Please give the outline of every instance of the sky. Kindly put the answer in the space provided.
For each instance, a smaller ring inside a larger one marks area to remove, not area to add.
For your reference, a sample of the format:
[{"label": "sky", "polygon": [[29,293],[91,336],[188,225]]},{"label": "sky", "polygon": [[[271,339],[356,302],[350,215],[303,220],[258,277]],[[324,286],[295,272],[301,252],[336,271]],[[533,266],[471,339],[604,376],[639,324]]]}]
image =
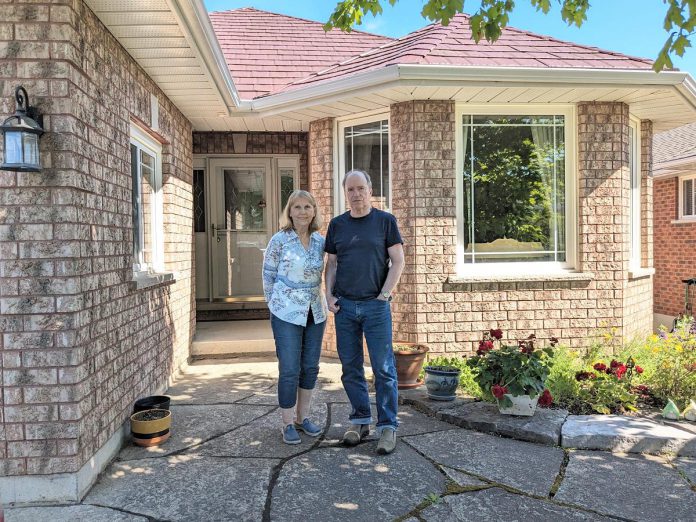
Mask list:
[{"label": "sky", "polygon": [[[510,17],[510,26],[559,39],[592,46],[633,56],[648,58],[654,60],[669,35],[662,26],[667,6],[660,0],[591,0],[591,6],[587,14],[587,19],[581,28],[569,27],[562,21],[557,1],[552,1],[553,7],[547,15],[536,11],[529,0],[517,0],[515,9]],[[208,11],[221,11],[243,7],[250,7],[326,23],[337,2],[330,0],[203,0]],[[397,38],[431,23],[420,16],[423,0],[401,0],[393,7],[389,6],[387,0],[383,0],[384,13],[376,18],[366,17],[358,29]],[[673,57],[674,66],[696,77],[696,41],[694,41],[695,48],[687,48],[683,58]],[[481,3],[476,0],[464,0],[465,11],[474,11]]]}]

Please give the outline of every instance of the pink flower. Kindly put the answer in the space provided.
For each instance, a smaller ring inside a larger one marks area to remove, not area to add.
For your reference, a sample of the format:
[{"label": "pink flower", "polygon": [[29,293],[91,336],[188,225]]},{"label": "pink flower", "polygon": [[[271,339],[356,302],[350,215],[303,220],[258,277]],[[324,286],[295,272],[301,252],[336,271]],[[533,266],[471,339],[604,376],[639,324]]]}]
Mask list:
[{"label": "pink flower", "polygon": [[491,392],[496,399],[501,399],[505,396],[503,395],[508,392],[508,388],[507,387],[496,384],[491,387]]},{"label": "pink flower", "polygon": [[644,372],[643,368],[637,365],[636,364],[635,369],[636,373],[641,374]]},{"label": "pink flower", "polygon": [[617,379],[621,379],[623,377],[627,370],[627,368],[625,365],[621,364],[615,371],[615,376],[616,374]]}]

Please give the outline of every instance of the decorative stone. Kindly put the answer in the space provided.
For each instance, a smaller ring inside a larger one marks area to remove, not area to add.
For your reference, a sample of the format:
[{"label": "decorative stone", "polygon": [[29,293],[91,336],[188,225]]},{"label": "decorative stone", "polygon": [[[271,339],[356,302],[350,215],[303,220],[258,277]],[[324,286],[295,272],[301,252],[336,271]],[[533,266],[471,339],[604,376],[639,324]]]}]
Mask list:
[{"label": "decorative stone", "polygon": [[688,405],[682,413],[683,418],[689,421],[696,421],[696,401],[690,400]]},{"label": "decorative stone", "polygon": [[680,417],[680,412],[678,408],[674,402],[670,399],[665,407],[662,412],[663,417],[673,420],[678,420]]}]

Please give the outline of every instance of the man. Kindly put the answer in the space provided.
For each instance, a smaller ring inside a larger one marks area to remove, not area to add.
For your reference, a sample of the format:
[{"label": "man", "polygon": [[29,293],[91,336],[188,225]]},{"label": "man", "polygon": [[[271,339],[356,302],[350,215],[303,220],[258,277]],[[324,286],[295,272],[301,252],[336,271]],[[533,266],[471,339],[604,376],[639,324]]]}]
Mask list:
[{"label": "man", "polygon": [[372,420],[368,389],[364,373],[363,334],[366,341],[374,375],[378,416],[376,430],[379,437],[377,454],[388,454],[394,450],[396,443],[398,393],[396,372],[392,344],[392,323],[390,305],[393,290],[397,284],[404,266],[403,244],[394,215],[372,207],[372,184],[368,173],[353,169],[346,174],[342,184],[351,210],[332,219],[328,228],[325,247],[328,256],[325,272],[326,295],[329,309],[335,314],[337,347],[342,366],[342,382],[352,406],[350,417],[351,425],[343,437],[343,444],[353,447],[369,434],[369,426]]}]

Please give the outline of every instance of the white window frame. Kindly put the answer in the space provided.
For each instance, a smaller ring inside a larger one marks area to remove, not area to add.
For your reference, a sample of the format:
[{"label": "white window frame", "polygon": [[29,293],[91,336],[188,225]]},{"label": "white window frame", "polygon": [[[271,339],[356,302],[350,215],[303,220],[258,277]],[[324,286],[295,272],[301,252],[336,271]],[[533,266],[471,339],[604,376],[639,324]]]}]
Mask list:
[{"label": "white window frame", "polygon": [[696,173],[686,175],[678,177],[678,195],[679,221],[692,221],[696,222],[696,202],[694,202],[694,214],[684,214],[684,188],[683,190],[684,181],[692,180],[694,186],[693,188],[693,192],[696,196]]},{"label": "white window frame", "polygon": [[[561,275],[573,271],[577,265],[577,243],[578,239],[577,220],[577,195],[576,144],[577,140],[576,109],[574,105],[544,104],[486,104],[455,104],[456,201],[457,243],[456,272],[458,277],[478,277],[487,278],[499,276],[510,278],[517,276],[548,276]],[[465,263],[464,224],[463,216],[464,206],[463,196],[464,188],[463,172],[464,168],[463,129],[463,115],[558,115],[564,117],[565,151],[565,199],[566,213],[565,218],[566,262],[545,261],[529,262]]]},{"label": "white window frame", "polygon": [[393,186],[392,171],[392,140],[390,112],[378,111],[342,118],[336,120],[335,135],[334,143],[338,144],[334,157],[337,167],[333,169],[336,174],[334,181],[335,183],[334,200],[335,216],[347,211],[346,200],[342,184],[345,174],[345,140],[344,136],[346,127],[348,127],[386,120],[388,125],[388,134],[389,152],[388,156],[389,174],[390,179],[388,195],[390,206],[389,211],[391,211],[392,206],[392,190]]},{"label": "white window frame", "polygon": [[641,152],[641,129],[640,120],[630,115],[629,124],[629,128],[633,130],[633,140],[629,140],[630,196],[629,223],[629,269],[634,270],[640,268],[642,263],[641,251],[642,235],[641,188],[642,173]]},{"label": "white window frame", "polygon": [[134,251],[133,268],[134,278],[144,275],[164,272],[164,254],[163,209],[162,184],[162,145],[138,126],[131,124],[129,146],[133,145],[151,155],[155,158],[154,186],[153,198],[151,209],[152,264],[143,263],[137,258],[139,253]]}]

